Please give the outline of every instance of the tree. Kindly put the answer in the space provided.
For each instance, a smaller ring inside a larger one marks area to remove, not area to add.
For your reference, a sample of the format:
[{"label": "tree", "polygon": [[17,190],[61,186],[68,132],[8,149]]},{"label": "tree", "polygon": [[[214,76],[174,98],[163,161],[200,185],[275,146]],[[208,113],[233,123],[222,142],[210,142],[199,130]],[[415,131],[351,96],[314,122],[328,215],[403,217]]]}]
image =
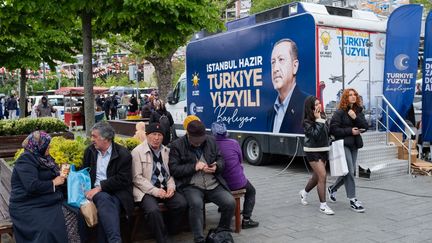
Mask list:
[{"label": "tree", "polygon": [[172,58],[175,51],[181,46],[185,45],[190,39],[193,34],[203,29],[214,32],[222,28],[222,22],[220,18],[220,13],[215,1],[207,0],[197,1],[193,0],[159,1],[138,0],[125,2],[123,12],[119,13],[119,16],[128,16],[127,21],[127,27],[122,24],[118,24],[115,33],[122,33],[121,37],[116,36],[116,43],[135,54],[142,57],[152,63],[155,68],[156,77],[161,98],[165,99],[168,93],[172,88],[173,75]]},{"label": "tree", "polygon": [[26,78],[27,68],[39,69],[40,62],[46,62],[54,69],[56,60],[70,60],[71,56],[74,52],[73,47],[77,40],[73,37],[73,21],[59,16],[54,19],[51,15],[56,16],[55,12],[48,12],[45,8],[47,3],[43,1],[37,2],[24,0],[20,1],[3,1],[0,5],[0,65],[11,70],[16,69],[20,69],[20,105],[20,117],[25,117],[26,95]]},{"label": "tree", "polygon": [[252,0],[252,4],[251,6],[250,13],[252,14],[260,12],[273,8],[281,6],[287,4],[287,3],[296,2],[295,0],[275,0],[271,1],[265,0]]},{"label": "tree", "polygon": [[424,7],[424,12],[427,14],[432,7],[432,2],[428,0],[411,0],[410,3],[417,4],[422,4]]}]

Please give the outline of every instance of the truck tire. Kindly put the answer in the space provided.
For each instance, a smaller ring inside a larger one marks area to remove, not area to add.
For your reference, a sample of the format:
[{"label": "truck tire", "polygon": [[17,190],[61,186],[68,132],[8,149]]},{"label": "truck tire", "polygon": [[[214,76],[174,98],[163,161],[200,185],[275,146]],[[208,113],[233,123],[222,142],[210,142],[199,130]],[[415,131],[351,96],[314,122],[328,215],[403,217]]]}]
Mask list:
[{"label": "truck tire", "polygon": [[252,137],[248,137],[243,144],[243,151],[244,157],[249,164],[257,166],[262,165],[266,164],[265,163],[264,158],[267,156],[264,156],[263,151],[259,142],[256,138]]}]

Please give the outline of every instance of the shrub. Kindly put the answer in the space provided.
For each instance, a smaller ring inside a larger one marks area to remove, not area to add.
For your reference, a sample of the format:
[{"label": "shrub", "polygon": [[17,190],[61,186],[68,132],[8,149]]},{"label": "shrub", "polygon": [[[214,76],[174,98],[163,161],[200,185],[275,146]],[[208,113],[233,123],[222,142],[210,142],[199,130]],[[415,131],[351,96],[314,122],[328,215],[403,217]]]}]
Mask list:
[{"label": "shrub", "polygon": [[50,117],[46,117],[42,118],[26,118],[15,120],[0,120],[0,136],[15,135],[25,135],[30,133],[36,130],[42,130],[48,132],[48,133],[63,132],[67,130],[67,127],[64,122],[56,118]]},{"label": "shrub", "polygon": [[[50,155],[54,158],[56,163],[60,165],[64,163],[74,164],[77,167],[81,167],[85,148],[89,145],[90,141],[82,137],[77,137],[73,140],[59,136],[57,137],[53,137],[50,144]],[[115,137],[115,142],[125,147],[130,151],[132,150],[141,143],[138,139],[132,138],[123,138]],[[14,161],[16,161],[20,155],[24,152],[23,148],[17,151],[14,157]]]},{"label": "shrub", "polygon": [[125,138],[115,137],[115,142],[125,147],[130,151],[131,151],[137,146],[141,143],[141,141],[137,139],[132,137],[128,138]]}]

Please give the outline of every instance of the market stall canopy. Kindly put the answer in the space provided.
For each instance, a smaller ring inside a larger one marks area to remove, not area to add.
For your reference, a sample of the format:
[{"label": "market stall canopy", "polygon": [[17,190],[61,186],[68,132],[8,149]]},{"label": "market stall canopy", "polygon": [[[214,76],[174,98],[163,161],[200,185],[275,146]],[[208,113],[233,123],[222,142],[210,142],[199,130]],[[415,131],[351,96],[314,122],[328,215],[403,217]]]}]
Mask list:
[{"label": "market stall canopy", "polygon": [[[61,88],[56,90],[55,93],[55,94],[67,96],[84,96],[84,87],[61,87]],[[93,87],[93,93],[96,94],[103,94],[109,91],[109,88],[101,87]]]}]

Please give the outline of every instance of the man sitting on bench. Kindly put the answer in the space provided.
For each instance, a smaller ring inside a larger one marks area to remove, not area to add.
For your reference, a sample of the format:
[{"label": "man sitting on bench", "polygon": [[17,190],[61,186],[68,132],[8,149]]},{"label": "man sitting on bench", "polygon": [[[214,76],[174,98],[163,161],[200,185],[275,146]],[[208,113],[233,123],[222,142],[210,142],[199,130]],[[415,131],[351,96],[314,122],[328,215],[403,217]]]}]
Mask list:
[{"label": "man sitting on bench", "polygon": [[225,167],[222,175],[229,187],[231,191],[242,189],[246,189],[242,215],[243,215],[242,226],[243,229],[249,228],[258,227],[259,223],[251,219],[252,212],[255,204],[255,198],[256,192],[253,186],[245,176],[241,163],[243,159],[241,148],[236,140],[228,138],[226,126],[223,122],[214,122],[211,127],[212,134],[214,135],[220,151],[225,162]]},{"label": "man sitting on bench", "polygon": [[178,190],[181,190],[189,205],[189,221],[194,237],[194,242],[205,242],[203,231],[203,208],[205,199],[216,204],[221,210],[221,216],[217,230],[224,230],[231,231],[230,227],[235,208],[235,201],[221,175],[224,167],[224,162],[219,152],[214,137],[206,135],[204,124],[198,120],[192,120],[187,126],[187,134],[171,143],[169,162],[171,174],[175,178]]},{"label": "man sitting on bench", "polygon": [[[175,234],[182,218],[186,210],[187,205],[186,201],[182,195],[175,192],[175,184],[174,180],[170,175],[168,164],[169,149],[162,144],[164,131],[159,123],[150,123],[146,129],[147,139],[132,151],[132,158],[133,162],[132,167],[133,185],[134,183],[133,192],[135,202],[139,202],[149,226],[154,234],[157,242],[162,243],[168,242],[168,234]],[[166,228],[158,204],[159,202],[163,202],[168,209],[169,221]]]}]

